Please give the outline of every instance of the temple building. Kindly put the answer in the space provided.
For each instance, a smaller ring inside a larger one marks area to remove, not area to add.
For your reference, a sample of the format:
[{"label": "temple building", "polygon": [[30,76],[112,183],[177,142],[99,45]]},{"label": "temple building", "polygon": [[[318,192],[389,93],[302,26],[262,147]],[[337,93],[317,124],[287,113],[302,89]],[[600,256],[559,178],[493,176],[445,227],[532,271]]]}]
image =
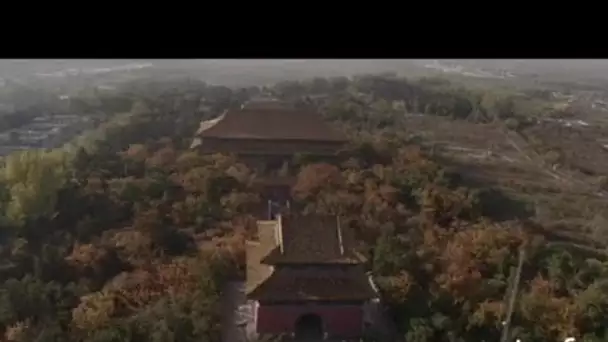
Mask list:
[{"label": "temple building", "polygon": [[297,154],[309,154],[319,156],[333,156],[347,141],[345,136],[330,127],[318,114],[299,109],[282,102],[268,100],[266,101],[254,101],[243,105],[241,109],[228,110],[219,117],[202,123],[192,146],[204,153],[234,153],[261,171],[272,169],[278,170],[283,166],[283,162],[289,162]]},{"label": "temple building", "polygon": [[260,335],[286,335],[307,340],[336,339],[356,339],[363,334],[365,323],[365,306],[378,296],[373,284],[363,269],[365,258],[356,251],[354,240],[348,228],[341,223],[339,217],[306,215],[308,216],[278,215],[276,219],[271,221],[260,221],[258,225],[258,241],[249,243],[248,247],[246,292],[254,315],[254,333]]},{"label": "temple building", "polygon": [[294,208],[289,208],[290,193],[295,177],[291,164],[296,155],[308,155],[318,160],[333,159],[347,142],[346,137],[326,123],[320,115],[274,100],[257,100],[246,104],[239,109],[229,110],[215,119],[202,122],[192,147],[205,154],[218,153],[233,154],[255,171],[257,185],[262,198],[267,204],[257,224],[257,239],[247,241],[247,273],[246,286],[247,303],[243,304],[245,312],[251,312],[252,319],[248,319],[248,329],[251,335],[285,335],[315,341],[327,338],[344,340],[360,338],[370,320],[366,313],[366,307],[377,300],[378,294],[364,268],[365,258],[357,250],[351,229],[338,216],[294,215]]},{"label": "temple building", "polygon": [[277,202],[283,205],[288,201],[291,186],[295,179],[291,165],[296,155],[312,156],[318,159],[333,158],[348,140],[344,135],[327,124],[319,114],[307,110],[299,109],[286,103],[271,99],[260,99],[245,104],[239,109],[231,109],[215,119],[202,122],[191,147],[205,154],[217,153],[234,154],[256,172],[259,191],[264,201]]}]

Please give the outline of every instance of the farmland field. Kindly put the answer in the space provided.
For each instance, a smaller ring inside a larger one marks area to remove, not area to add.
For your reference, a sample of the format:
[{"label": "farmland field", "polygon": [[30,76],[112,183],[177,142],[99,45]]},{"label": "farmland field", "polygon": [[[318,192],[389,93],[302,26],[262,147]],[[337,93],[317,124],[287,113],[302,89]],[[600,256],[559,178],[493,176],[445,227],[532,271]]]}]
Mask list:
[{"label": "farmland field", "polygon": [[[594,235],[598,224],[608,212],[608,200],[595,190],[594,178],[584,174],[577,174],[570,171],[555,169],[541,157],[541,150],[536,146],[548,146],[544,143],[535,145],[529,143],[530,136],[540,136],[569,151],[569,163],[576,165],[588,165],[599,170],[608,166],[608,151],[603,150],[598,143],[592,140],[602,136],[600,129],[588,129],[595,134],[564,134],[564,129],[555,128],[556,134],[541,127],[531,127],[524,136],[505,129],[498,125],[474,123],[433,116],[406,116],[405,120],[410,134],[419,138],[425,145],[434,147],[435,153],[467,182],[482,188],[492,188],[502,190],[510,196],[528,203],[533,210],[533,219],[546,226],[556,228],[553,233],[577,240],[586,241]],[[580,152],[574,151],[578,147]]]}]

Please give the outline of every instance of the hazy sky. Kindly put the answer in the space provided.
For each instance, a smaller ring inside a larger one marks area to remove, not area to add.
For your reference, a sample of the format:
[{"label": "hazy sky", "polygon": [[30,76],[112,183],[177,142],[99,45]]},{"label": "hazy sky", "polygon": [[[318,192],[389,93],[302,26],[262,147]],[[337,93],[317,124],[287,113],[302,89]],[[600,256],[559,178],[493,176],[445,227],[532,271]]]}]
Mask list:
[{"label": "hazy sky", "polygon": [[[416,64],[420,65],[421,60],[366,60],[362,59],[338,60],[322,59],[316,60],[290,59],[261,59],[255,60],[233,59],[218,60],[188,59],[183,60],[152,59],[130,60],[125,59],[53,60],[44,60],[0,60],[0,77],[20,77],[31,76],[37,73],[50,73],[70,69],[105,68],[116,67],[136,63],[153,63],[156,69],[169,68],[211,73],[215,77],[220,77],[225,74],[233,78],[239,75],[248,76],[283,73],[288,77],[331,76],[341,74],[350,74],[387,71],[401,71]],[[585,77],[597,77],[608,78],[608,60],[561,60],[557,59],[549,60],[483,59],[484,60],[449,60],[455,63],[470,67],[497,68],[523,72],[550,73],[574,75]]]}]

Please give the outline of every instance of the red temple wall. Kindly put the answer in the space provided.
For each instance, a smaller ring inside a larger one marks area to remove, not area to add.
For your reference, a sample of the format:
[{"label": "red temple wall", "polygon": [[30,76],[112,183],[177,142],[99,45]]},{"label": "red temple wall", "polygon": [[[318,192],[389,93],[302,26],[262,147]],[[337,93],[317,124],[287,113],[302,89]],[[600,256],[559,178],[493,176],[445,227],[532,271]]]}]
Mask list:
[{"label": "red temple wall", "polygon": [[349,337],[356,337],[362,335],[363,323],[363,305],[269,305],[259,304],[257,312],[257,331],[261,334],[272,334],[291,333],[294,331],[296,322],[301,316],[308,314],[317,314],[323,321],[324,329],[330,336]]}]

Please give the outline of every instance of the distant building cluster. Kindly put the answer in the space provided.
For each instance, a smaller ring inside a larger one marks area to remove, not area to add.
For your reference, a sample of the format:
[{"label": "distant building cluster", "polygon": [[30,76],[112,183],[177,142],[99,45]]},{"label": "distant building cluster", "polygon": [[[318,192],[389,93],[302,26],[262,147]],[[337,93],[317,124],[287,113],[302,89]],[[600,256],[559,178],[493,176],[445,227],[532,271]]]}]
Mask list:
[{"label": "distant building cluster", "polygon": [[0,156],[5,156],[15,151],[38,148],[54,148],[62,145],[84,130],[94,128],[94,121],[89,117],[77,115],[46,115],[34,118],[29,124],[16,128],[5,131],[0,133]]}]

